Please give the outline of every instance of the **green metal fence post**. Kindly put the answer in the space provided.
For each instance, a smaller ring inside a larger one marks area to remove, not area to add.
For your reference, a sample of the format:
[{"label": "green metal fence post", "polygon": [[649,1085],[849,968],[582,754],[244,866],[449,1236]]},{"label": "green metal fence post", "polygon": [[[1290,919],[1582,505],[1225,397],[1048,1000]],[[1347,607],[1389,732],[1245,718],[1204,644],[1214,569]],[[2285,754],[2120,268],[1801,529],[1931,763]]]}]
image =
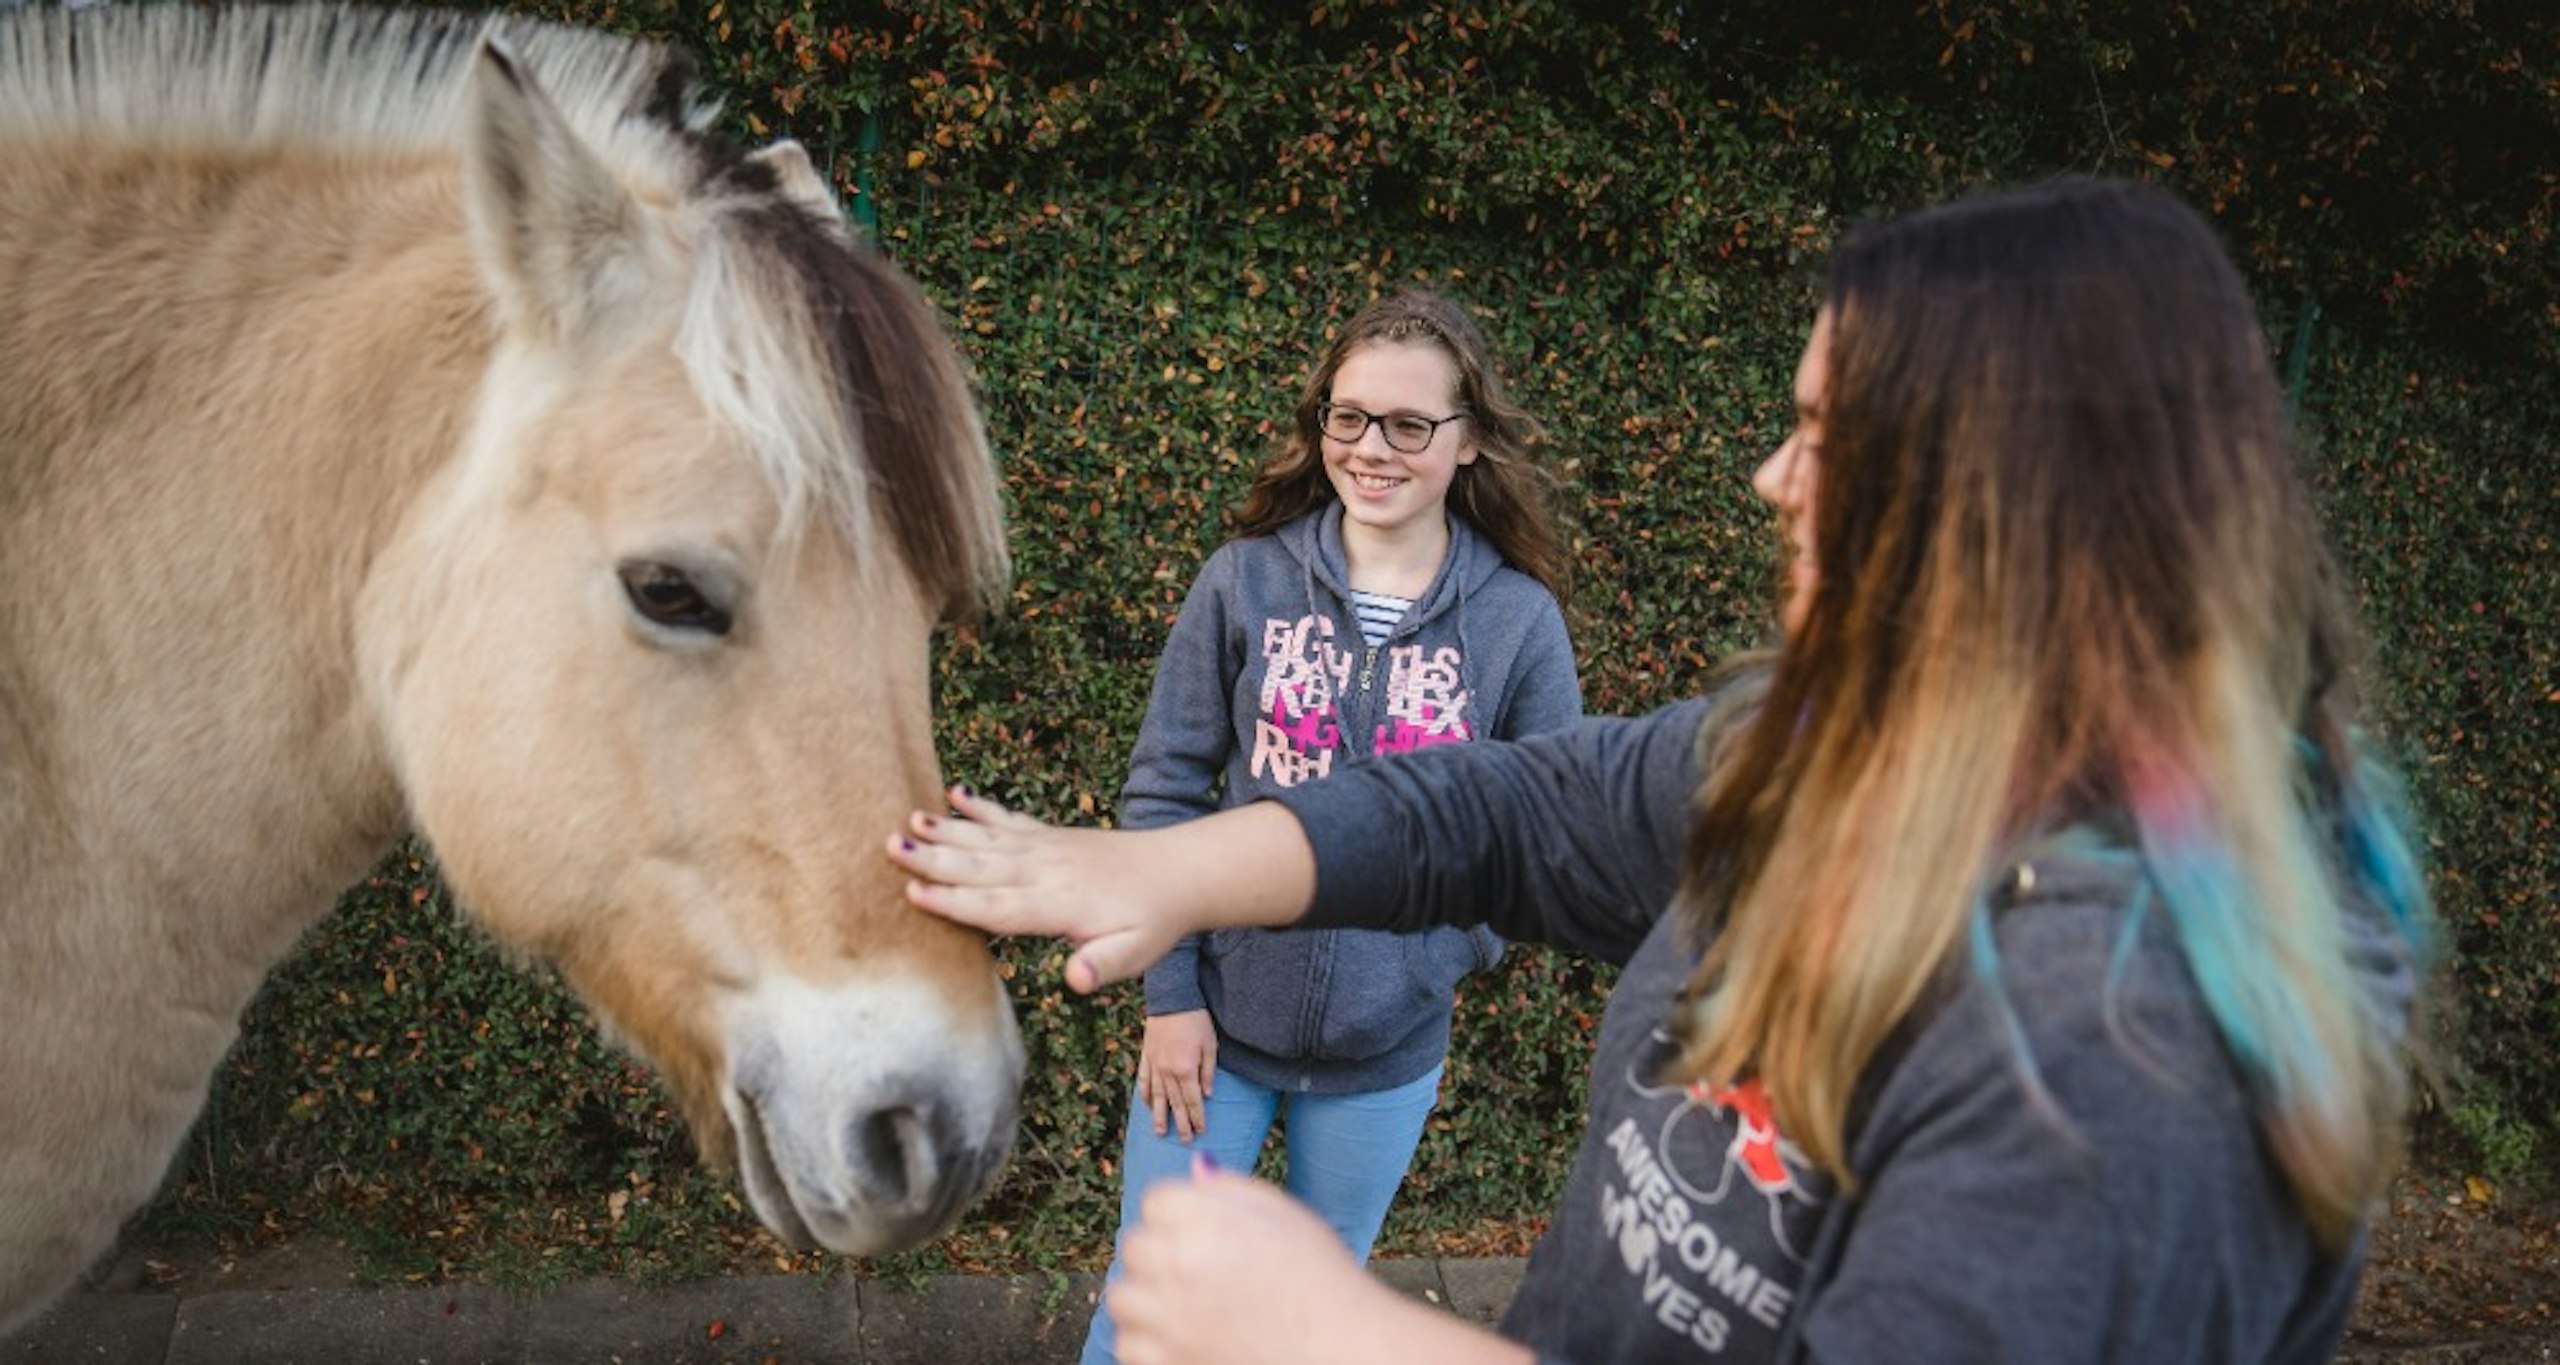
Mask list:
[{"label": "green metal fence post", "polygon": [[2306,296],[2299,312],[2287,359],[2285,411],[2288,422],[2298,421],[2301,402],[2307,379],[2308,359],[2321,311],[2316,299]]}]

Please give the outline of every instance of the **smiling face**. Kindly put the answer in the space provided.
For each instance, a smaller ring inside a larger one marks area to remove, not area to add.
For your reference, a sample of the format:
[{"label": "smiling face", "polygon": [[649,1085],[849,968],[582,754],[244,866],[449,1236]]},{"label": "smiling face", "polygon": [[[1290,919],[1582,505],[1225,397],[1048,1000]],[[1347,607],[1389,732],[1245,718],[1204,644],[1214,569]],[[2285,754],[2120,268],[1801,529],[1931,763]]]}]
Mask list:
[{"label": "smiling face", "polygon": [[1827,307],[1818,314],[1798,366],[1793,383],[1794,421],[1788,438],[1759,465],[1752,478],[1753,490],[1778,513],[1778,532],[1790,556],[1778,614],[1782,630],[1791,635],[1801,628],[1819,580],[1819,563],[1813,541],[1819,456],[1833,322]]},{"label": "smiling face", "polygon": [[[1327,476],[1345,508],[1345,536],[1369,535],[1383,539],[1445,535],[1444,504],[1458,467],[1475,462],[1478,450],[1465,420],[1440,424],[1423,450],[1412,454],[1390,447],[1379,423],[1371,423],[1354,442],[1320,438]],[[1330,402],[1381,418],[1414,417],[1437,421],[1461,411],[1459,366],[1443,348],[1429,342],[1376,341],[1358,347],[1345,356],[1331,379]]]}]

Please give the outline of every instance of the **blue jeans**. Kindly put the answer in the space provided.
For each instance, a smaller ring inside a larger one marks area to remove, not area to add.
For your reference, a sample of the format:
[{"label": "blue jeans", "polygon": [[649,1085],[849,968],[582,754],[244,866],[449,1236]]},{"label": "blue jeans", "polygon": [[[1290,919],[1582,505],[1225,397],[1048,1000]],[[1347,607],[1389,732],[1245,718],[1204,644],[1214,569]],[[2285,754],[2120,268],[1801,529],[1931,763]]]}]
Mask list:
[{"label": "blue jeans", "polygon": [[[1365,1262],[1436,1103],[1443,1068],[1437,1066],[1419,1079],[1388,1090],[1332,1095],[1280,1092],[1218,1068],[1204,1106],[1204,1129],[1192,1143],[1184,1143],[1171,1128],[1158,1137],[1149,1110],[1133,1096],[1124,1148],[1121,1222],[1108,1281],[1120,1276],[1118,1251],[1136,1223],[1146,1189],[1161,1180],[1187,1177],[1194,1153],[1206,1152],[1225,1170],[1251,1173],[1273,1122],[1285,1103],[1286,1189],[1333,1227],[1358,1260]],[[1082,1365],[1116,1365],[1116,1331],[1105,1307],[1097,1305],[1082,1352]]]}]

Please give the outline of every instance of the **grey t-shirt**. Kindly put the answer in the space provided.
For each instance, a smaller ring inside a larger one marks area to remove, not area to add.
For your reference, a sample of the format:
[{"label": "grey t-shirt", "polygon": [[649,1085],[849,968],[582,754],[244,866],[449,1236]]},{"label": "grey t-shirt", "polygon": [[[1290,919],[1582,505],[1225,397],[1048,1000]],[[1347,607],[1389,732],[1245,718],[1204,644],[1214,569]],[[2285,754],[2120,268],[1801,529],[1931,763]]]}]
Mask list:
[{"label": "grey t-shirt", "polygon": [[[2322,1254],[2261,1142],[2247,1090],[2158,914],[2118,951],[2147,884],[2136,856],[2079,833],[2029,853],[2032,876],[2005,878],[1992,916],[2003,990],[1960,971],[1907,1023],[1863,1081],[1847,1157],[1863,1188],[1845,1200],[1778,1130],[1758,1089],[1666,1083],[1669,1015],[1700,956],[1667,915],[1698,784],[1702,699],[1634,720],[1595,720],[1547,739],[1421,756],[1278,797],[1306,826],[1318,858],[1317,925],[1396,906],[1400,927],[1484,918],[1507,937],[1575,946],[1625,966],[1603,1017],[1590,1083],[1591,1117],[1564,1194],[1503,1327],[1550,1361],[2322,1361],[2342,1336],[2363,1259],[2361,1240],[2342,1257]],[[2377,1008],[2398,1015],[2415,985],[2396,935],[2353,912],[2359,960]]]}]

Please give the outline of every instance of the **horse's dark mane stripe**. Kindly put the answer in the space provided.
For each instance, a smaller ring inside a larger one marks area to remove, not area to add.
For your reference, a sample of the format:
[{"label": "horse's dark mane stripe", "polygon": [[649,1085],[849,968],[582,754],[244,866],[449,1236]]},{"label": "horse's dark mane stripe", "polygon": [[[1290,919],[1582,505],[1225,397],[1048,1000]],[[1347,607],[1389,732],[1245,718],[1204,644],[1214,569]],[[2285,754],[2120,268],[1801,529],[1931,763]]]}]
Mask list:
[{"label": "horse's dark mane stripe", "polygon": [[742,229],[778,273],[798,283],[838,388],[843,420],[864,448],[873,523],[891,529],[901,557],[920,585],[950,612],[965,613],[1001,587],[1006,573],[1001,530],[969,385],[932,306],[912,283],[868,246],[850,244],[797,206],[774,196],[742,214]]}]

